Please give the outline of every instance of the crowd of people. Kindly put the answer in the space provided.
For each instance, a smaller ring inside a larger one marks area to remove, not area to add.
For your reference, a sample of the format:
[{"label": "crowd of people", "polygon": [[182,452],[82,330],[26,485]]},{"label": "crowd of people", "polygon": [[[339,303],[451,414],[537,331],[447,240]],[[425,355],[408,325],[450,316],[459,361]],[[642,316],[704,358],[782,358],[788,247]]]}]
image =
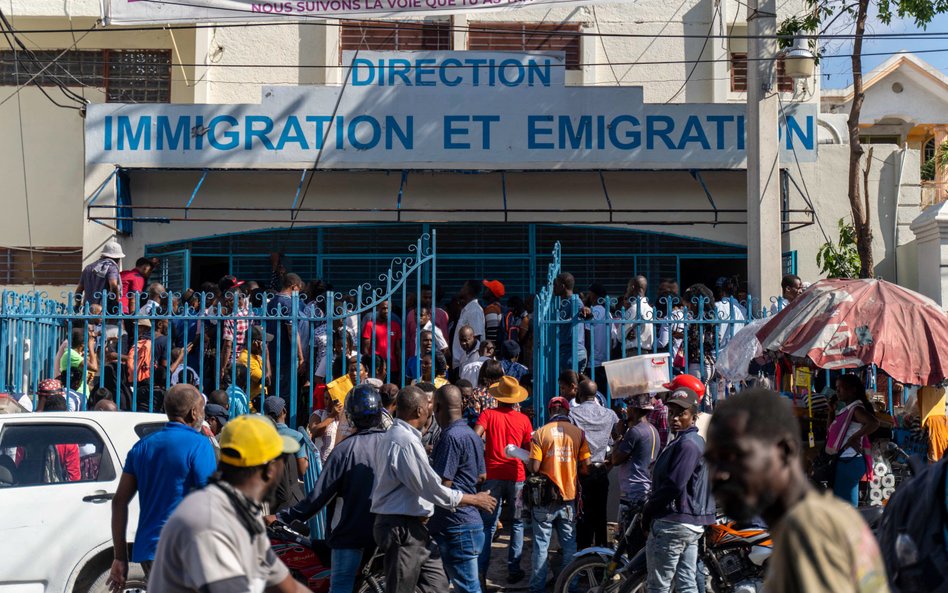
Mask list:
[{"label": "crowd of people", "polygon": [[[643,322],[669,313],[684,323],[706,299],[718,319],[747,320],[735,283],[727,278],[717,284],[718,295],[699,283],[679,295],[676,283],[663,280],[659,294],[668,307],[649,304],[645,277],[633,277],[618,309],[596,282],[575,301],[575,279],[566,272],[555,278],[554,293],[582,321],[622,315],[629,325],[563,324],[557,393],[533,392],[531,302],[506,295],[500,280],[468,281],[445,309],[435,305],[431,288],[422,286],[419,310],[391,311],[386,302],[362,318],[339,318],[331,327],[294,327],[280,316],[304,292],[303,306],[317,308],[325,283],[305,283],[274,259],[273,283],[281,288],[262,302],[255,286],[228,275],[202,289],[203,297],[172,303],[161,286],[147,282],[155,264],[141,258],[133,271],[115,276],[112,264],[125,254],[108,244],[101,260],[86,268],[77,291],[94,304],[97,289],[147,295],[119,304],[129,314],[139,310],[137,340],[98,359],[99,339],[121,341],[104,327],[96,334],[77,329],[61,350],[63,377],[40,383],[39,410],[132,409],[142,404],[135,392],[116,398],[124,384],[168,386],[148,404],[170,420],[162,431],[139,442],[128,455],[113,505],[114,560],[109,582],[116,591],[125,585],[130,560],[146,569],[154,591],[228,591],[264,586],[285,592],[305,590],[270,551],[264,525],[277,521],[300,528],[319,511],[327,510],[327,542],[332,552],[331,593],[352,593],[371,550],[383,552],[386,592],[485,591],[496,531],[507,527],[506,584],[527,580],[531,593],[548,591],[553,533],[559,544],[559,570],[566,566],[579,548],[611,545],[608,518],[641,514],[650,593],[704,591],[705,574],[697,552],[704,529],[715,522],[718,503],[734,518],[763,518],[776,536],[767,591],[885,591],[886,577],[875,541],[847,502],[861,475],[848,454],[837,465],[837,500],[817,493],[806,484],[799,425],[779,395],[761,390],[741,392],[719,403],[707,434],[698,430],[720,335]],[[671,340],[676,376],[661,392],[606,402],[602,364],[616,348],[652,350],[655,341],[664,349]],[[859,385],[842,384],[838,448],[858,458],[876,427],[859,393]],[[202,328],[200,305],[206,307],[213,294],[222,353],[213,366],[193,362]],[[193,317],[153,325],[145,317],[170,305],[193,307]],[[301,480],[309,469],[308,444],[313,443],[322,466],[314,488],[304,493]],[[126,538],[129,502],[137,495],[142,509],[131,555]],[[312,402],[312,412],[300,432],[286,425],[294,398],[303,410]],[[782,298],[790,302],[804,290],[799,277],[785,277]],[[109,370],[125,377],[103,388],[94,377]],[[609,508],[610,475],[619,484],[619,508]],[[690,345],[685,361],[681,342],[710,334],[712,343]],[[536,423],[532,398],[541,398],[547,419]],[[532,533],[529,568],[523,560],[527,524]],[[273,314],[258,324],[250,308],[264,308]],[[403,321],[407,365],[392,364],[401,359]]]},{"label": "crowd of people", "polygon": [[[88,409],[101,399],[112,399],[121,409],[156,410],[168,388],[180,382],[192,384],[205,394],[226,389],[235,403],[257,411],[266,395],[276,395],[288,400],[293,417],[325,408],[329,383],[345,375],[366,376],[401,385],[425,380],[439,387],[446,382],[468,381],[474,389],[465,391],[467,406],[475,415],[486,390],[501,374],[514,377],[532,392],[534,342],[533,298],[508,295],[501,280],[467,281],[452,299],[436,298],[430,285],[407,297],[408,311],[396,310],[387,299],[361,315],[349,296],[336,301],[331,324],[326,322],[326,295],[333,287],[319,279],[308,282],[285,268],[278,254],[273,255],[270,280],[244,282],[230,274],[177,295],[152,279],[160,264],[157,258],[139,258],[134,268],[119,272],[123,249],[114,241],[106,244],[99,259],[84,269],[75,290],[77,311],[86,314],[69,326],[73,329],[56,354],[59,375],[70,409]],[[622,295],[614,298],[598,281],[579,291],[572,275],[564,271],[554,280],[554,296],[561,298],[561,318],[574,318],[575,323],[558,325],[559,368],[583,372],[605,387],[605,361],[645,352],[669,352],[676,374],[687,373],[712,381],[718,353],[750,317],[746,295],[736,278],[720,277],[713,289],[696,283],[681,292],[675,279],[660,280],[655,301],[649,302],[647,278],[633,276]],[[796,298],[806,286],[799,278],[790,274],[783,279],[781,296],[771,305],[774,312]],[[701,318],[729,322],[690,326],[689,321]]]}]

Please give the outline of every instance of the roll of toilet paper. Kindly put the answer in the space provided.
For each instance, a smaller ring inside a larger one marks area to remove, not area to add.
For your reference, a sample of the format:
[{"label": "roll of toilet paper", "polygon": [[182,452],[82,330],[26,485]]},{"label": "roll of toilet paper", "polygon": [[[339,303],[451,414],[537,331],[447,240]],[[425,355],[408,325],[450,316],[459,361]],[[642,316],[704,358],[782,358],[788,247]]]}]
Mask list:
[{"label": "roll of toilet paper", "polygon": [[889,474],[882,476],[881,481],[881,486],[884,488],[895,488],[895,475]]},{"label": "roll of toilet paper", "polygon": [[883,487],[882,480],[882,476],[876,474],[869,483],[870,487],[873,489],[879,489]]},{"label": "roll of toilet paper", "polygon": [[889,487],[891,488],[883,488],[882,493],[883,499],[890,499],[894,493],[896,489]]},{"label": "roll of toilet paper", "polygon": [[870,503],[876,502],[881,503],[884,499],[883,492],[877,489],[874,489],[869,492],[869,497]]},{"label": "roll of toilet paper", "polygon": [[890,473],[888,466],[882,462],[876,462],[873,467],[874,475],[879,476],[883,476]]}]

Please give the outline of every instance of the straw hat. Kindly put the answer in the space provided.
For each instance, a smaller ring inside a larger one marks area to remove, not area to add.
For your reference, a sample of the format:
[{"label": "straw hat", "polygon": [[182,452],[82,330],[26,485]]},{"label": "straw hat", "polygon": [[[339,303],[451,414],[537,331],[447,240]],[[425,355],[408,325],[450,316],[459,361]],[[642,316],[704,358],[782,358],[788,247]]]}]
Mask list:
[{"label": "straw hat", "polygon": [[514,404],[522,402],[528,398],[528,393],[526,389],[521,386],[515,378],[508,376],[503,376],[498,383],[491,385],[488,391],[490,395],[500,402],[507,404]]}]

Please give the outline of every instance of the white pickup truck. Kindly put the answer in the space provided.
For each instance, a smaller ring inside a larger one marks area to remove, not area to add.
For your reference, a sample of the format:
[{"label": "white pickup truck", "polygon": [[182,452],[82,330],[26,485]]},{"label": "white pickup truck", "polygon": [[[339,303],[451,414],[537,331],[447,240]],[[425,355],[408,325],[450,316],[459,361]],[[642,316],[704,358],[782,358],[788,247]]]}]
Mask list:
[{"label": "white pickup truck", "polygon": [[[113,557],[111,537],[111,500],[116,491],[127,453],[139,439],[162,428],[168,419],[164,415],[126,412],[51,413],[0,414],[0,558],[0,593],[107,593],[106,581]],[[133,542],[138,519],[137,496],[130,508],[128,542]],[[129,589],[142,584],[140,567],[134,564],[130,568]]]}]

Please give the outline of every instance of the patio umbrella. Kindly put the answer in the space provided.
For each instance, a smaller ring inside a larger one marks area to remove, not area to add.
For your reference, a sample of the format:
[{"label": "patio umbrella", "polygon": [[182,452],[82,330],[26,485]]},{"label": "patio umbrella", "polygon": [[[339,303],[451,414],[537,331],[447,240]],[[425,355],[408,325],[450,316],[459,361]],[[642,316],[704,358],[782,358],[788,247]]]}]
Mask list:
[{"label": "patio umbrella", "polygon": [[763,352],[761,345],[757,337],[757,333],[769,319],[757,319],[746,325],[733,335],[718,355],[716,369],[728,382],[737,383],[750,377],[749,370],[750,363],[756,358],[762,356]]},{"label": "patio umbrella", "polygon": [[813,285],[760,328],[756,335],[764,351],[788,356],[795,359],[809,359],[817,368],[830,369],[855,368],[870,364],[876,365],[898,382],[919,385],[939,385],[948,378],[948,317],[938,304],[920,294],[888,282],[872,279],[854,280],[822,280]]}]

